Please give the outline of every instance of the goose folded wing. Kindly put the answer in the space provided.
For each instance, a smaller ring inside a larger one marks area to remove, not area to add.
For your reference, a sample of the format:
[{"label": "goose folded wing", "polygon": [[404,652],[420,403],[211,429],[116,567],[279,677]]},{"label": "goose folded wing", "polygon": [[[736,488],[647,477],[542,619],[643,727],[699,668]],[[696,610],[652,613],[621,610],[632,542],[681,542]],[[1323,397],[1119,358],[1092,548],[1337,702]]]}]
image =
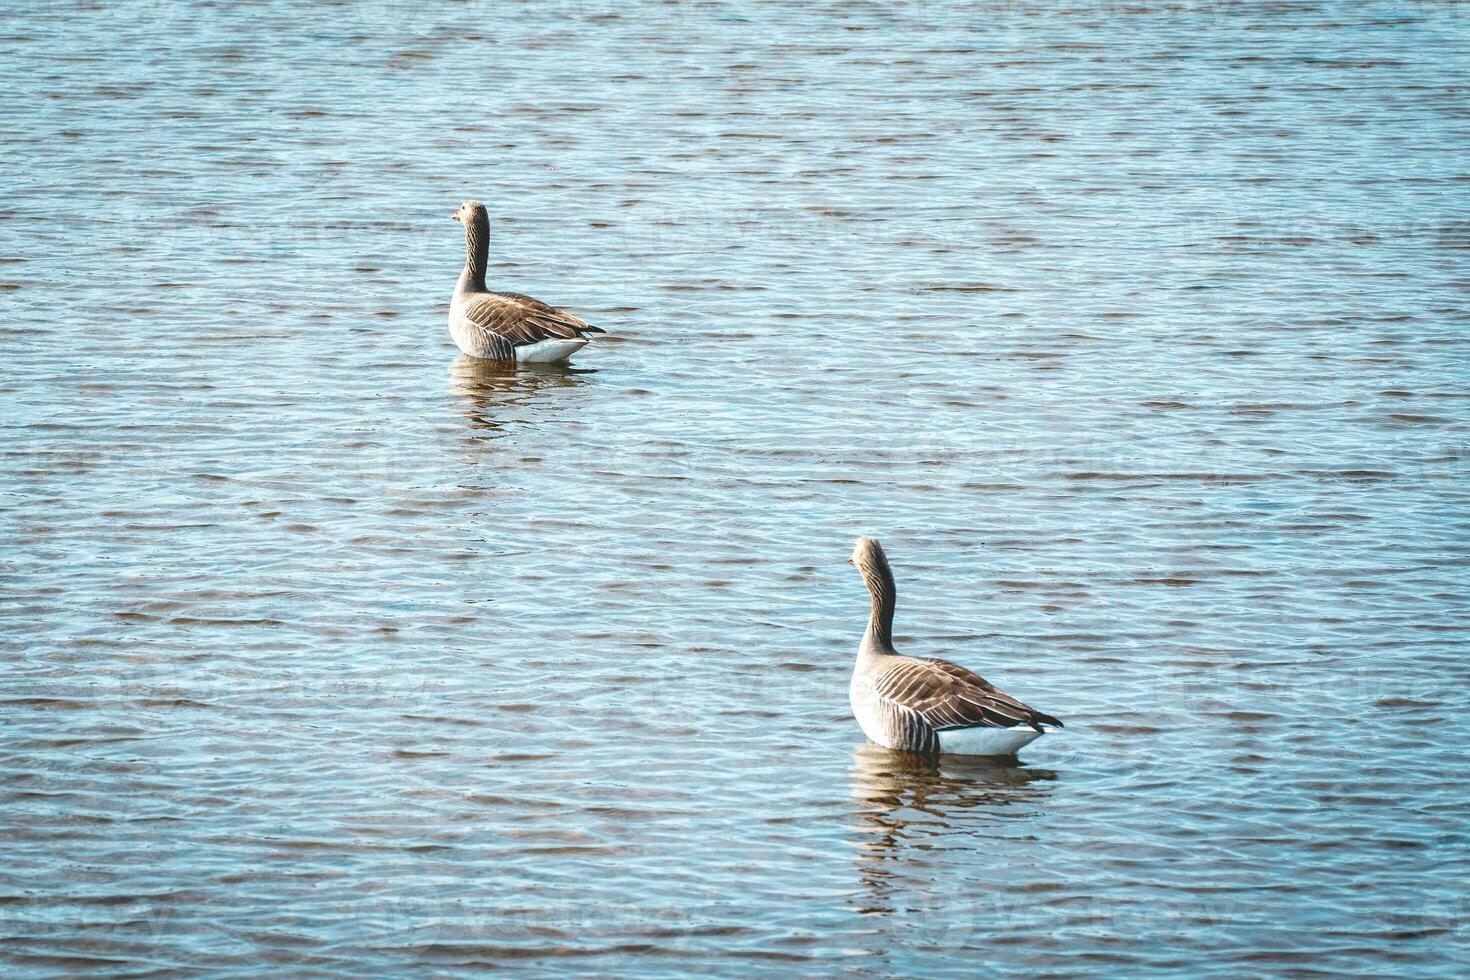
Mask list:
[{"label": "goose folded wing", "polygon": [[542,301],[522,293],[508,291],[497,294],[521,303],[538,314],[555,316],[556,320],[581,332],[606,333],[603,329],[589,324],[580,318],[573,315],[564,310],[553,307]]},{"label": "goose folded wing", "polygon": [[977,727],[1010,727],[1024,724],[1041,731],[1040,724],[1062,725],[1059,720],[1032,708],[1002,692],[973,672],[946,661],[906,657],[895,661],[875,682],[875,694],[917,714],[935,731]]},{"label": "goose folded wing", "polygon": [[520,294],[487,293],[474,296],[465,303],[462,311],[464,318],[485,332],[504,338],[517,347],[552,338],[574,339],[586,332],[603,332],[570,314]]}]

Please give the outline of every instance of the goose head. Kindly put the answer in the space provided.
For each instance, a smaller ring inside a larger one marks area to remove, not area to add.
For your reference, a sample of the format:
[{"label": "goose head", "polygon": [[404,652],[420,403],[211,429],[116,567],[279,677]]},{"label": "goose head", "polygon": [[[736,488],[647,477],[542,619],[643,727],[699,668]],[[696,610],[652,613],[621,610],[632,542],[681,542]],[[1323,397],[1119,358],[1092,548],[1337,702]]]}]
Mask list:
[{"label": "goose head", "polygon": [[484,204],[476,200],[470,199],[464,201],[451,217],[455,220],[467,226],[471,220],[477,217],[488,222],[488,213]]},{"label": "goose head", "polygon": [[856,542],[847,563],[856,567],[863,580],[875,597],[884,596],[891,600],[895,593],[892,571],[885,553],[878,541],[871,537],[860,537]]},{"label": "goose head", "polygon": [[860,571],[867,567],[887,566],[886,556],[879,542],[874,538],[865,536],[858,538],[846,563],[856,566]]}]

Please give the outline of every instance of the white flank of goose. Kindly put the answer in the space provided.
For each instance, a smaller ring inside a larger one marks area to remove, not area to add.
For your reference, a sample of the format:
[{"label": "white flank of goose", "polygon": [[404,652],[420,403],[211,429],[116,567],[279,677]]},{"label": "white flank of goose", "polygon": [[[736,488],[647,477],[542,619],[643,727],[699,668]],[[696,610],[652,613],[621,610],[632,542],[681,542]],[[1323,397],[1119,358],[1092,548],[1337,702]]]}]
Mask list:
[{"label": "white flank of goose", "polygon": [[605,332],[567,312],[521,293],[490,291],[485,284],[489,241],[489,218],[483,203],[467,199],[451,217],[464,225],[467,258],[452,297],[448,324],[453,341],[462,352],[475,358],[526,363],[556,363],[565,361],[588,343],[588,335]]},{"label": "white flank of goose", "polygon": [[899,655],[892,646],[892,623],[896,601],[895,581],[883,550],[875,538],[859,538],[848,561],[858,569],[870,591],[872,602],[869,624],[859,649],[850,688],[850,706],[865,735],[886,748],[915,752],[986,756],[1008,756],[1063,722],[1006,695],[975,673],[944,660]]}]

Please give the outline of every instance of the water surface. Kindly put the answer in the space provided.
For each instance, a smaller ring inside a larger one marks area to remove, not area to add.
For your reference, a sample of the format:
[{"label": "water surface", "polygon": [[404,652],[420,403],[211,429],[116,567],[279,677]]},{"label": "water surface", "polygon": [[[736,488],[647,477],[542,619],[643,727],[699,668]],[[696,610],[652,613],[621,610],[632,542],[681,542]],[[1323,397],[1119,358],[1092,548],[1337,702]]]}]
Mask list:
[{"label": "water surface", "polygon": [[[0,658],[0,956],[8,973],[428,975],[465,969],[660,975],[1453,975],[1470,957],[1466,663],[1467,65],[1463,3],[610,3],[546,4],[16,3],[4,19],[0,300]],[[1026,749],[1023,766],[909,759],[865,746],[845,699],[867,596],[843,558],[858,533],[882,537],[898,570],[900,648],[963,662],[1070,726]],[[468,196],[492,212],[492,282],[561,303],[610,331],[566,370],[499,372],[456,358],[443,321],[464,245],[450,214]]]}]

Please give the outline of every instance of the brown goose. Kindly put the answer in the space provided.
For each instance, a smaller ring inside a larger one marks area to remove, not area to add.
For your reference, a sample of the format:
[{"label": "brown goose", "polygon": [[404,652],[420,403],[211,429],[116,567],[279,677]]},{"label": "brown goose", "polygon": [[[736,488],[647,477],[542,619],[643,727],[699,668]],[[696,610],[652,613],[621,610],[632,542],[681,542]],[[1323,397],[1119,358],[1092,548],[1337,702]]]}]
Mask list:
[{"label": "brown goose", "polygon": [[489,223],[487,210],[481,202],[466,199],[451,217],[464,225],[467,259],[452,296],[449,318],[450,335],[460,350],[471,357],[527,363],[562,363],[588,342],[586,335],[606,332],[567,312],[520,293],[488,291],[485,280],[488,259]]},{"label": "brown goose", "polygon": [[1009,756],[1046,732],[1045,726],[1062,727],[1062,722],[1003,693],[974,672],[943,660],[900,656],[892,646],[892,622],[896,600],[894,580],[884,552],[875,538],[858,538],[848,563],[856,565],[871,593],[872,605],[867,630],[860,647],[850,687],[850,702],[854,715],[867,736],[884,747],[914,752]]}]

